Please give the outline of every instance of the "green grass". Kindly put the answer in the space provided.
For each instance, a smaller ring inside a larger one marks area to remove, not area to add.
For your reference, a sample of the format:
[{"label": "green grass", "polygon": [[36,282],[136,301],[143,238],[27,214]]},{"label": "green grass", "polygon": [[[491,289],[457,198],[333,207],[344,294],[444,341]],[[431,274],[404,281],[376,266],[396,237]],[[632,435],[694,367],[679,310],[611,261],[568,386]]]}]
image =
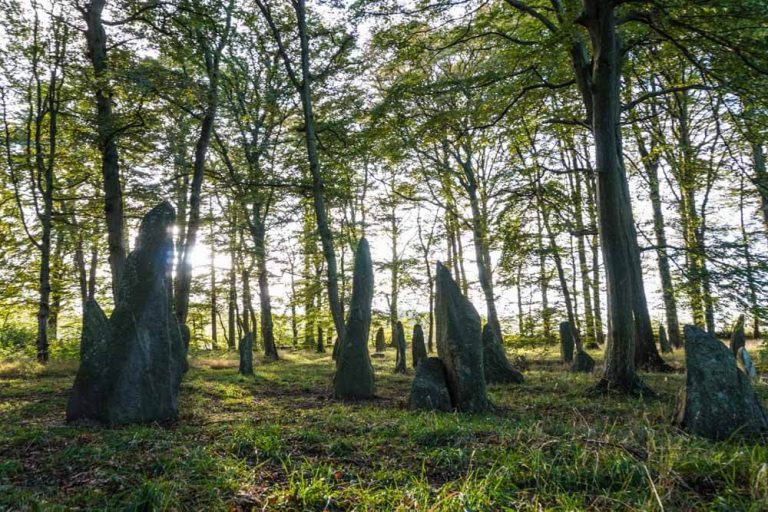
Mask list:
[{"label": "green grass", "polygon": [[[379,398],[369,402],[344,403],[331,399],[330,384],[334,366],[329,357],[295,351],[278,363],[257,365],[255,378],[238,376],[233,355],[195,359],[181,389],[181,418],[172,426],[145,425],[111,429],[64,424],[64,408],[76,367],[74,363],[51,363],[47,368],[10,362],[0,364],[0,509],[45,510],[508,510],[661,510],[768,510],[768,470],[759,471],[768,458],[766,445],[736,440],[715,443],[685,435],[670,424],[675,395],[683,380],[683,374],[643,376],[659,395],[656,399],[630,398],[617,395],[593,396],[587,393],[597,377],[571,374],[554,361],[553,353],[526,354],[533,361],[523,386],[492,386],[489,391],[498,411],[483,415],[412,413],[406,407],[411,376],[393,375],[393,351],[383,361],[375,360]],[[760,383],[758,390],[765,398],[767,389]]]}]

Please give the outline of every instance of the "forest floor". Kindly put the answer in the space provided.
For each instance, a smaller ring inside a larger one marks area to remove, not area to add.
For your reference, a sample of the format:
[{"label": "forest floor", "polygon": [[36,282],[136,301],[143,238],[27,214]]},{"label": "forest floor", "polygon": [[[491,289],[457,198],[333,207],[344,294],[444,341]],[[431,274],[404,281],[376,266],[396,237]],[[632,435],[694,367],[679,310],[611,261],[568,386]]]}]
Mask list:
[{"label": "forest floor", "polygon": [[[498,411],[482,415],[411,413],[406,404],[412,375],[393,375],[394,353],[391,349],[384,360],[374,359],[379,397],[371,402],[345,403],[331,399],[330,386],[334,366],[329,355],[284,351],[282,362],[257,365],[255,377],[238,376],[234,354],[215,354],[195,357],[182,385],[179,421],[173,424],[105,428],[65,425],[63,412],[76,369],[76,362],[53,362],[47,368],[15,362],[0,363],[0,509],[45,510],[537,510],[768,510],[768,470],[759,471],[768,460],[767,445],[734,440],[715,443],[686,435],[670,424],[676,393],[683,383],[684,374],[644,374],[644,379],[659,395],[655,398],[629,398],[617,395],[592,396],[589,392],[597,377],[567,373],[552,351],[525,354],[531,362],[524,386],[490,386],[490,395]],[[766,399],[768,387],[758,384],[759,393]],[[682,353],[670,359],[680,367]]]}]

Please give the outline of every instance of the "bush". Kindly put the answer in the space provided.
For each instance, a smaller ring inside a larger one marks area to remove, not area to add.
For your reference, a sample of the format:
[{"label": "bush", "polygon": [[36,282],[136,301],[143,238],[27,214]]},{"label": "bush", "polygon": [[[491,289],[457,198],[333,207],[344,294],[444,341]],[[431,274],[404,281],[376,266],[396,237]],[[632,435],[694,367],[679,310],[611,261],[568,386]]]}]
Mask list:
[{"label": "bush", "polygon": [[0,327],[0,355],[5,356],[16,356],[23,355],[33,357],[35,354],[35,347],[36,333],[32,328],[12,324],[8,324]]}]

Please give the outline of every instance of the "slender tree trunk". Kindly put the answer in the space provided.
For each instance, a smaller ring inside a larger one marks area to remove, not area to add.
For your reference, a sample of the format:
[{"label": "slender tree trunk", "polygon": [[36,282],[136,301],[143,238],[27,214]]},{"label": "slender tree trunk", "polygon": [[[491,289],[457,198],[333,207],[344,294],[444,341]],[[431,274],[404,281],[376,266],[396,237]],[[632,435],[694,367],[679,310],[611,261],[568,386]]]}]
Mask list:
[{"label": "slender tree trunk", "polygon": [[[472,222],[473,240],[477,265],[479,283],[483,292],[486,304],[488,321],[498,341],[502,344],[503,340],[498,314],[496,308],[490,259],[488,246],[486,220],[482,214],[478,200],[477,187],[471,182],[467,188],[472,215]],[[466,169],[464,173],[474,173],[472,169]]]},{"label": "slender tree trunk", "polygon": [[235,228],[237,221],[234,211],[233,212],[230,229],[230,245],[229,249],[230,261],[230,267],[228,273],[229,290],[228,291],[228,345],[230,350],[236,350],[238,340],[236,323],[237,315],[236,262],[236,255]]},{"label": "slender tree trunk", "polygon": [[88,299],[94,299],[96,291],[96,277],[98,265],[98,248],[94,245],[91,250],[91,259],[89,271],[88,290]]},{"label": "slender tree trunk", "polygon": [[647,175],[653,212],[653,219],[655,239],[657,247],[656,251],[666,315],[666,328],[670,343],[677,348],[682,347],[677,309],[677,303],[670,269],[669,258],[667,252],[667,241],[665,229],[665,220],[662,207],[659,184],[658,167],[658,159],[651,156],[637,134],[641,154]]},{"label": "slender tree trunk", "polygon": [[217,43],[215,48],[206,54],[206,70],[209,82],[208,86],[205,111],[201,122],[199,135],[195,149],[192,178],[190,189],[188,208],[189,208],[184,245],[182,249],[182,261],[177,270],[175,297],[175,308],[178,321],[182,324],[186,323],[189,310],[189,299],[191,288],[192,275],[191,256],[196,244],[198,230],[200,223],[200,208],[202,187],[204,179],[206,159],[217,115],[219,92],[219,71],[221,56],[229,38],[231,26],[231,16],[234,5],[234,1],[230,0],[227,8],[226,19],[226,26]]},{"label": "slender tree trunk", "polygon": [[749,293],[749,297],[753,322],[753,337],[759,339],[761,335],[760,331],[759,312],[759,305],[757,299],[757,287],[754,274],[753,258],[749,248],[750,244],[750,238],[747,231],[744,214],[745,203],[744,205],[745,194],[744,179],[742,176],[740,184],[739,207],[741,236],[742,234],[743,254],[745,262],[745,269]]},{"label": "slender tree trunk", "polygon": [[537,249],[539,260],[539,280],[542,308],[542,317],[544,337],[547,343],[551,343],[553,339],[551,321],[551,312],[549,308],[549,300],[548,296],[549,280],[546,267],[546,253],[543,242],[543,228],[541,222],[541,215],[540,208],[536,210],[537,232]]},{"label": "slender tree trunk", "polygon": [[309,348],[315,348],[315,320],[317,313],[315,307],[315,277],[312,267],[312,259],[314,259],[316,248],[311,221],[311,212],[305,211],[303,232],[304,240],[303,262],[304,278],[304,289],[303,293],[304,305],[304,328],[305,346]]},{"label": "slender tree trunk", "polygon": [[112,95],[109,87],[107,50],[108,46],[102,18],[102,14],[107,0],[91,0],[85,7],[83,13],[86,24],[87,53],[94,71],[95,93],[97,112],[97,144],[101,157],[101,165],[104,195],[104,207],[107,231],[109,263],[111,268],[113,296],[117,299],[117,290],[125,263],[126,255],[122,190],[119,168],[119,156],[116,141],[117,128],[112,111]]},{"label": "slender tree trunk", "polygon": [[313,195],[315,212],[319,234],[326,263],[328,298],[335,329],[339,339],[343,339],[345,330],[342,306],[339,297],[336,256],[334,249],[332,233],[329,224],[325,200],[324,181],[322,176],[317,148],[316,131],[312,101],[309,44],[307,29],[305,0],[297,0],[294,4],[297,15],[299,37],[301,53],[301,81],[299,90],[305,124],[305,140],[313,188]]},{"label": "slender tree trunk", "polygon": [[262,204],[254,204],[252,208],[253,220],[251,225],[254,243],[259,285],[261,329],[266,360],[275,360],[279,359],[274,337],[271,299],[269,291],[268,274],[266,259],[266,220],[262,208],[266,209]]},{"label": "slender tree trunk", "polygon": [[[592,234],[590,242],[590,248],[592,259],[592,297],[594,301],[594,305],[593,309],[596,340],[598,344],[603,345],[605,342],[605,334],[603,328],[602,306],[601,301],[599,252],[600,254],[599,233]],[[596,180],[594,174],[590,172],[587,181],[587,187],[589,199],[587,204],[590,221],[590,225],[597,226],[598,224],[596,205]],[[591,171],[589,161],[586,162]]]},{"label": "slender tree trunk", "polygon": [[577,351],[582,353],[584,350],[582,340],[575,319],[575,309],[572,303],[569,288],[565,274],[559,247],[557,246],[556,239],[550,225],[549,218],[549,214],[545,206],[539,202],[539,207],[542,213],[543,221],[547,235],[549,239],[549,250],[554,260],[566,308],[566,312],[570,328]]},{"label": "slender tree trunk", "polygon": [[754,182],[760,197],[762,220],[767,231],[768,229],[768,172],[766,169],[765,155],[763,145],[759,143],[752,143],[753,162],[755,174]]},{"label": "slender tree trunk", "polygon": [[216,244],[214,230],[213,213],[211,210],[210,241],[210,303],[211,333],[212,349],[216,350],[218,346],[217,317],[217,311],[218,307],[217,302],[217,293],[216,270],[215,264]]},{"label": "slender tree trunk", "polygon": [[[397,346],[397,333],[398,311],[399,289],[399,262],[398,249],[399,227],[397,219],[396,202],[392,200],[391,211],[389,212],[390,228],[390,246],[391,250],[390,283],[390,298],[389,302],[390,316],[391,342],[391,346]],[[394,189],[394,182],[391,187]]]},{"label": "slender tree trunk", "polygon": [[583,206],[582,183],[582,178],[578,173],[575,178],[574,196],[574,200],[576,215],[576,229],[580,232],[577,241],[577,249],[582,290],[584,315],[585,335],[587,342],[592,343],[597,343],[597,337],[595,331],[595,322],[593,310],[592,290],[591,281],[587,259],[585,237],[587,236],[584,232],[585,228],[582,210]]}]

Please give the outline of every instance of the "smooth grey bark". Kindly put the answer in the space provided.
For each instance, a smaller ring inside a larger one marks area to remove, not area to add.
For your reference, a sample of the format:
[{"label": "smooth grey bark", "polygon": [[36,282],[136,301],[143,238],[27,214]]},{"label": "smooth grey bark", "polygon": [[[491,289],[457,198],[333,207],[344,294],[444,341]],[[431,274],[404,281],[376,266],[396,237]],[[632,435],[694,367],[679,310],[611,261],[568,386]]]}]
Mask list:
[{"label": "smooth grey bark", "polygon": [[629,191],[624,168],[620,127],[620,106],[621,46],[616,30],[615,2],[611,0],[583,0],[585,11],[585,23],[590,35],[593,59],[591,87],[592,129],[595,144],[597,179],[598,215],[603,258],[606,276],[609,321],[608,342],[600,387],[634,391],[643,386],[635,371],[635,354],[636,342],[635,321],[636,273],[634,267],[639,263]]},{"label": "smooth grey bark", "polygon": [[108,251],[108,258],[111,270],[113,296],[116,298],[117,289],[126,259],[126,247],[124,229],[123,196],[120,175],[119,155],[116,140],[118,130],[112,109],[113,103],[109,83],[108,44],[102,16],[107,0],[90,0],[81,11],[86,23],[85,35],[87,46],[87,54],[94,72],[97,134],[96,141],[101,157],[101,167],[104,195],[104,209],[107,229]]},{"label": "smooth grey bark", "polygon": [[[223,51],[228,42],[231,31],[231,22],[234,0],[230,0],[225,15],[226,17],[224,31],[219,35],[219,39],[214,48],[207,47],[209,42],[203,42],[204,47],[203,51],[208,82],[205,107],[194,155],[193,172],[188,203],[189,213],[186,223],[186,231],[184,246],[180,249],[182,253],[181,265],[177,268],[176,289],[175,288],[176,314],[180,324],[186,324],[189,308],[189,298],[192,278],[191,255],[196,243],[198,230],[200,223],[200,212],[201,194],[204,178],[207,155],[214,129],[215,122],[218,110],[219,96],[220,66]],[[200,40],[205,41],[201,34]]]}]

